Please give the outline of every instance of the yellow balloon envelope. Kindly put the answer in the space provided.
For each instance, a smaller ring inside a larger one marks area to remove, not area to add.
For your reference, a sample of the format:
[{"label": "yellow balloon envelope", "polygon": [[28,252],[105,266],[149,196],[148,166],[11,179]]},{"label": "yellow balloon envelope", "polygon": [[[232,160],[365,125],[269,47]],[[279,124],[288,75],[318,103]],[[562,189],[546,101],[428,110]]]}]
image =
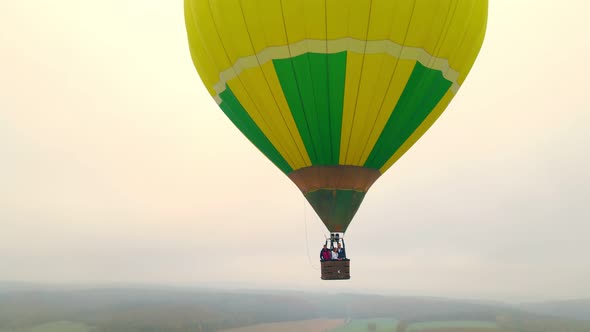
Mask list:
[{"label": "yellow balloon envelope", "polygon": [[226,115],[246,137],[297,185],[331,232],[344,232],[354,216],[370,186],[415,143],[441,114],[455,95],[472,67],[484,39],[488,4],[486,0],[185,0],[185,17],[192,59],[206,87]]}]

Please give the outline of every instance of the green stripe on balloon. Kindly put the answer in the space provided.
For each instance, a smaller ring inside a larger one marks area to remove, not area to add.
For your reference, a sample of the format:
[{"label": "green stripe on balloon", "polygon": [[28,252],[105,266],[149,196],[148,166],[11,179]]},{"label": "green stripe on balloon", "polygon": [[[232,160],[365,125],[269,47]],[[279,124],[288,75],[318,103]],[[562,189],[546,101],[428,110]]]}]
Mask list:
[{"label": "green stripe on balloon", "polygon": [[364,165],[366,167],[380,169],[389,159],[402,145],[428,116],[444,96],[450,87],[452,83],[443,77],[441,71],[430,69],[417,62],[405,88],[396,105],[381,134]]},{"label": "green stripe on balloon", "polygon": [[305,194],[306,198],[326,226],[330,232],[344,232],[347,228],[362,202],[366,193],[352,190],[325,189],[322,189]]},{"label": "green stripe on balloon", "polygon": [[219,106],[236,127],[268,158],[283,172],[287,174],[293,171],[293,170],[287,162],[259,128],[246,111],[237,99],[227,84],[226,88],[220,95],[222,102]]},{"label": "green stripe on balloon", "polygon": [[346,51],[332,54],[307,53],[292,58],[273,60],[275,70],[308,154],[313,165],[337,165],[339,161],[341,128],[342,124],[342,114],[344,99],[344,89],[346,70]]}]

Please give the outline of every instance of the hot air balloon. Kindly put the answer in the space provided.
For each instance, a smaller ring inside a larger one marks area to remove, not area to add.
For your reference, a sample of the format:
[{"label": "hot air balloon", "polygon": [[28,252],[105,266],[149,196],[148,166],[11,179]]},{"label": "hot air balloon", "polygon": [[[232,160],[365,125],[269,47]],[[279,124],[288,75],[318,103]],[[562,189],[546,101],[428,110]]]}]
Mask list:
[{"label": "hot air balloon", "polygon": [[[259,150],[296,184],[330,232],[332,246],[341,239],[372,184],[386,171],[417,141],[442,113],[462,85],[478,54],[484,39],[487,19],[488,0],[185,0],[185,19],[192,60],[206,88],[229,119]],[[349,261],[323,262],[322,279],[349,279]]]}]

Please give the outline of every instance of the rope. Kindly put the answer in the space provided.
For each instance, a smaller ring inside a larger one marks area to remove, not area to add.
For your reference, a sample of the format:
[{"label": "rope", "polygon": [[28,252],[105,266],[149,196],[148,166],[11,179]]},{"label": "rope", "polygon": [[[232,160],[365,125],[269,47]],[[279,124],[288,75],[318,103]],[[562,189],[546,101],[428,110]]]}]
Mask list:
[{"label": "rope", "polygon": [[320,269],[319,267],[313,264],[311,258],[309,250],[309,246],[308,233],[307,227],[306,208],[306,201],[304,196],[303,198],[303,215],[304,223],[305,235],[306,249],[308,261],[310,265],[314,270],[319,271]]}]

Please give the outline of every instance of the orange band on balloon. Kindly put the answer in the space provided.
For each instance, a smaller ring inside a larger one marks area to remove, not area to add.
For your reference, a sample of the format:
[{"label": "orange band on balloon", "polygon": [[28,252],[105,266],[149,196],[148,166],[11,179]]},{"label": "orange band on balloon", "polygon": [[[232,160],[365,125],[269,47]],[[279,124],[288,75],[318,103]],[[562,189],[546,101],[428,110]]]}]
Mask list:
[{"label": "orange band on balloon", "polygon": [[329,189],[352,190],[366,193],[373,183],[380,177],[381,173],[379,170],[370,168],[346,165],[339,165],[337,166],[313,166],[302,168],[292,172],[287,176],[297,185],[303,194],[322,189]]}]

